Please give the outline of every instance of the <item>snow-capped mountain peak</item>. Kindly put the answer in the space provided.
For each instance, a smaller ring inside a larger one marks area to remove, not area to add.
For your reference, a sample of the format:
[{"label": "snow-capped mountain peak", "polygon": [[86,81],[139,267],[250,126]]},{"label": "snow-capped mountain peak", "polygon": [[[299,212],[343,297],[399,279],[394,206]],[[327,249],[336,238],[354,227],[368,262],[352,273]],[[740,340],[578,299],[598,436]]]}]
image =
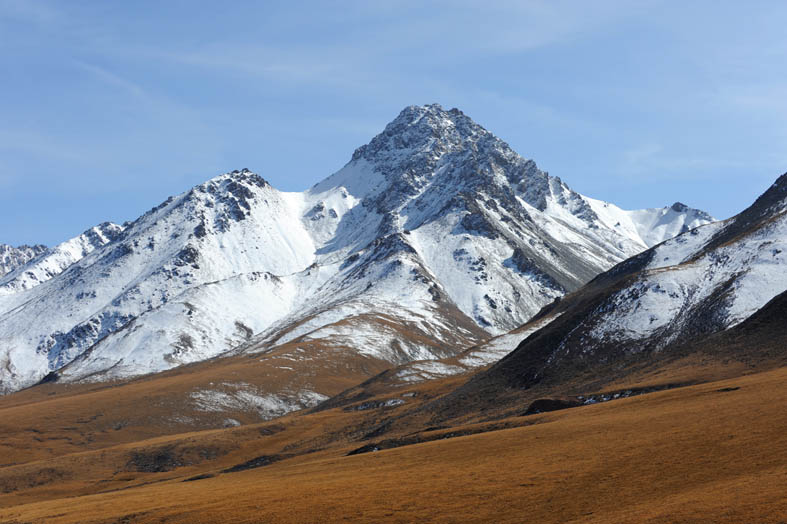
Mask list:
[{"label": "snow-capped mountain peak", "polygon": [[[368,144],[357,149],[345,167],[303,193],[282,193],[248,169],[222,174],[162,203],[116,232],[50,280],[0,296],[0,391],[34,382],[53,370],[67,380],[124,376],[156,371],[222,354],[239,347],[258,352],[286,342],[315,341],[389,363],[449,356],[488,337],[521,325],[546,304],[583,284],[601,271],[663,239],[673,230],[708,221],[688,210],[624,211],[613,205],[582,196],[520,155],[458,110],[433,105],[408,107]],[[34,318],[49,318],[45,324],[30,321]]]}]

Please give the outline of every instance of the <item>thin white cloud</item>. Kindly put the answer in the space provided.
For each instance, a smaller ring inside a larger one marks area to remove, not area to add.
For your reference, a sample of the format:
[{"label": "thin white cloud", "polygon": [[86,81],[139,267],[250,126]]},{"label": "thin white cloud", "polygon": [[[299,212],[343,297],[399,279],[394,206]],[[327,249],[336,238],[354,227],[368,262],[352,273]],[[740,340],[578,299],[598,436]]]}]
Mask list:
[{"label": "thin white cloud", "polygon": [[151,55],[189,65],[217,69],[232,70],[254,76],[277,76],[299,80],[312,80],[333,75],[338,68],[338,62],[331,60],[327,53],[320,53],[312,48],[303,50],[279,48],[251,43],[224,43],[205,46],[195,50],[185,52],[172,50],[159,52],[148,50]]},{"label": "thin white cloud", "polygon": [[56,158],[63,160],[77,160],[82,156],[70,146],[58,141],[56,139],[34,131],[21,129],[0,129],[0,151],[4,150],[9,151],[17,151]]},{"label": "thin white cloud", "polygon": [[642,143],[633,148],[622,152],[623,166],[627,169],[629,173],[641,171],[651,166],[664,149],[662,145],[657,143]]},{"label": "thin white cloud", "polygon": [[738,169],[749,169],[753,172],[762,172],[772,166],[776,158],[772,155],[766,155],[756,158],[747,157],[744,152],[733,151],[727,152],[716,151],[709,153],[698,151],[688,153],[671,149],[659,143],[645,142],[623,151],[619,155],[617,164],[612,173],[623,179],[635,179],[640,183],[669,179],[676,180],[701,180],[715,178],[719,170]]},{"label": "thin white cloud", "polygon": [[[164,45],[144,47],[101,46],[107,55],[150,59],[248,77],[304,86],[317,85],[351,89],[392,88],[390,78],[395,77],[402,84],[401,71],[423,72],[426,77],[431,66],[474,61],[493,55],[517,53],[566,42],[598,32],[628,17],[640,14],[652,4],[652,0],[633,5],[622,1],[576,2],[529,1],[525,2],[440,2],[441,9],[426,9],[418,2],[396,2],[393,6],[368,3],[346,6],[340,22],[348,28],[347,35],[338,28],[336,37],[326,41],[321,38],[309,43],[307,38],[295,44],[277,36],[268,37],[264,29],[247,41],[235,35],[190,49]],[[276,26],[304,31],[319,18],[319,13],[304,17],[299,11],[294,10],[283,14]],[[394,9],[397,16],[388,18],[381,16]],[[424,78],[408,76],[409,81],[424,82]]]},{"label": "thin white cloud", "polygon": [[96,65],[87,63],[79,60],[74,60],[73,64],[77,67],[89,73],[103,82],[112,86],[117,87],[126,92],[140,98],[147,98],[146,92],[141,86],[118,75],[106,69]]},{"label": "thin white cloud", "polygon": [[447,58],[454,55],[522,52],[572,40],[604,29],[627,18],[645,13],[661,2],[657,0],[645,0],[635,3],[618,0],[600,0],[592,2],[569,0],[490,0],[483,2],[472,0],[443,0],[429,5],[429,10],[438,12],[431,17],[420,16],[424,3],[411,1],[389,3],[369,2],[359,8],[363,12],[396,14],[399,21],[375,27],[374,39],[368,43],[377,49],[396,48],[412,48],[423,52],[438,51]]}]

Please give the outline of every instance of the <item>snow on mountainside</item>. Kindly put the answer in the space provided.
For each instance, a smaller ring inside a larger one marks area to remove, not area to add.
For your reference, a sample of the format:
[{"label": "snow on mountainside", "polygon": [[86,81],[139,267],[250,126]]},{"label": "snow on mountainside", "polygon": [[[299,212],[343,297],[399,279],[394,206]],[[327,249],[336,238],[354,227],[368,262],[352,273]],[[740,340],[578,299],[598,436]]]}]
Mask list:
[{"label": "snow on mountainside", "polygon": [[653,357],[664,354],[738,325],[746,320],[787,289],[787,173],[778,179],[751,207],[731,219],[703,226],[669,240],[623,263],[597,278],[581,291],[553,309],[560,317],[519,345],[517,349],[476,380],[475,387],[483,383],[522,387],[544,381],[566,379],[574,374],[607,365],[619,365],[627,359],[649,354]]},{"label": "snow on mountainside", "polygon": [[[639,306],[632,304],[630,294],[621,291],[612,299],[616,307],[593,330],[595,336],[623,340],[636,338],[640,339],[658,337],[654,347],[663,347],[677,340],[702,332],[713,332],[734,326],[749,317],[774,297],[787,289],[786,260],[783,253],[787,246],[787,176],[783,176],[751,207],[731,220],[706,226],[668,241],[648,252],[650,258],[644,269],[644,277],[629,290],[638,297]],[[763,214],[752,221],[752,215]]]},{"label": "snow on mountainside", "polygon": [[17,267],[0,278],[0,295],[13,293],[33,287],[59,274],[71,265],[99,247],[103,246],[116,239],[122,231],[123,227],[109,222],[105,222],[86,231],[78,236],[60,244],[53,248],[40,251],[37,256],[29,260],[24,264]]},{"label": "snow on mountainside", "polygon": [[31,288],[0,296],[0,391],[9,391],[33,383],[56,369],[61,380],[104,379],[156,371],[234,351],[261,351],[289,342],[321,340],[325,345],[393,363],[448,357],[489,337],[521,325],[546,304],[583,284],[596,274],[680,230],[710,221],[710,217],[694,210],[673,208],[630,212],[580,195],[511,150],[507,145],[456,109],[449,111],[434,105],[408,107],[368,144],[358,149],[346,167],[303,193],[282,193],[248,170],[224,174],[168,200],[125,227],[112,242],[93,250],[55,277]]},{"label": "snow on mountainside", "polygon": [[586,199],[605,226],[613,228],[638,241],[646,247],[651,247],[697,227],[715,221],[713,217],[703,211],[691,208],[679,202],[675,202],[672,206],[661,208],[626,211],[604,202],[587,198]]},{"label": "snow on mountainside", "polygon": [[469,372],[473,370],[496,362],[512,351],[517,345],[531,334],[552,322],[560,314],[556,314],[537,319],[507,333],[492,338],[467,349],[455,357],[448,359],[421,361],[416,361],[402,365],[396,368],[394,376],[401,383],[407,383],[420,382]]},{"label": "snow on mountainside", "polygon": [[6,244],[0,244],[0,278],[17,268],[24,265],[37,256],[47,251],[47,247],[43,245],[37,245],[31,246],[23,245],[18,247],[14,247]]}]

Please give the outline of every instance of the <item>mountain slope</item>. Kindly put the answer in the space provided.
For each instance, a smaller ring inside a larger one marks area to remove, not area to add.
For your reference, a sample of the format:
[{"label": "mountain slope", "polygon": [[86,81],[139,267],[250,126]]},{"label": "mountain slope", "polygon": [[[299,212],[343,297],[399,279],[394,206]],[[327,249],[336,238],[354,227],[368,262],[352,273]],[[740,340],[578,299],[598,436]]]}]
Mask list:
[{"label": "mountain slope", "polygon": [[34,258],[47,251],[47,247],[43,245],[36,245],[32,246],[24,245],[18,247],[14,247],[6,244],[0,244],[0,277],[1,277],[24,265]]},{"label": "mountain slope", "polygon": [[684,206],[631,212],[579,195],[557,178],[548,175],[459,111],[434,106],[408,107],[367,145],[359,148],[344,168],[304,193],[283,193],[246,169],[222,175],[168,200],[128,225],[111,242],[92,251],[47,282],[0,297],[0,392],[32,384],[54,370],[60,380],[103,380],[157,371],[223,354],[268,351],[283,344],[320,341],[325,347],[399,364],[413,360],[444,358],[524,323],[543,306],[577,288],[595,275],[677,231],[710,222],[710,216]]},{"label": "mountain slope", "polygon": [[602,274],[577,293],[572,294],[554,308],[559,318],[526,339],[509,355],[459,389],[453,396],[479,400],[483,397],[545,384],[553,385],[578,380],[588,382],[620,379],[635,366],[648,365],[682,357],[698,351],[717,359],[784,362],[787,357],[783,349],[777,350],[766,339],[781,340],[784,335],[778,319],[782,312],[787,282],[785,251],[787,247],[787,175],[783,175],[750,207],[731,219],[701,227],[656,246]]},{"label": "mountain slope", "polygon": [[105,222],[87,230],[78,236],[60,244],[53,248],[40,251],[34,258],[8,272],[0,278],[0,294],[9,294],[31,288],[57,275],[92,251],[109,243],[118,238],[124,227],[109,222]]}]

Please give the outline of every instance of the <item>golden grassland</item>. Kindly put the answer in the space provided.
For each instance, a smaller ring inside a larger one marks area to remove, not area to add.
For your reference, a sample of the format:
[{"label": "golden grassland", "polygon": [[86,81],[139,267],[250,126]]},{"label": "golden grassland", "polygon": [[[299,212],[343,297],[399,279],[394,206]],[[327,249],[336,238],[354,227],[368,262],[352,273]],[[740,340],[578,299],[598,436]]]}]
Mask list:
[{"label": "golden grassland", "polygon": [[[152,437],[130,431],[125,437],[68,444],[30,441],[26,445],[50,447],[52,451],[19,455],[19,464],[0,466],[0,523],[158,523],[162,522],[227,523],[287,522],[505,522],[672,523],[676,522],[785,523],[787,515],[787,367],[773,370],[550,413],[430,431],[443,437],[465,429],[484,432],[351,456],[344,455],[364,442],[358,436],[376,423],[380,413],[352,412],[340,408],[309,414],[295,414],[262,424]],[[63,406],[35,407],[52,401],[43,393],[27,393],[30,401],[0,408],[5,427],[10,424],[8,409],[28,409],[31,424],[47,410],[73,410],[87,414],[84,397],[96,391],[62,397]],[[134,457],[154,457],[164,449],[177,462],[157,472],[135,467]],[[277,457],[270,465],[231,473],[221,471],[260,455]],[[415,405],[456,385],[425,384],[416,389]],[[8,464],[4,449],[23,449],[24,434],[16,432],[16,445],[0,447],[0,464]],[[516,427],[495,430],[503,422]],[[200,474],[206,478],[183,482]]]},{"label": "golden grassland", "polygon": [[[314,348],[312,359],[297,363],[289,360],[278,362],[276,353],[218,359],[128,381],[91,384],[45,384],[0,398],[0,466],[58,457],[66,454],[202,429],[222,427],[222,421],[230,417],[244,424],[259,422],[260,416],[254,411],[228,410],[220,413],[199,411],[189,396],[195,391],[220,389],[223,384],[252,384],[261,393],[308,387],[327,395],[334,395],[389,367],[387,363],[375,359]],[[277,367],[283,362],[289,366],[286,370]]]}]

